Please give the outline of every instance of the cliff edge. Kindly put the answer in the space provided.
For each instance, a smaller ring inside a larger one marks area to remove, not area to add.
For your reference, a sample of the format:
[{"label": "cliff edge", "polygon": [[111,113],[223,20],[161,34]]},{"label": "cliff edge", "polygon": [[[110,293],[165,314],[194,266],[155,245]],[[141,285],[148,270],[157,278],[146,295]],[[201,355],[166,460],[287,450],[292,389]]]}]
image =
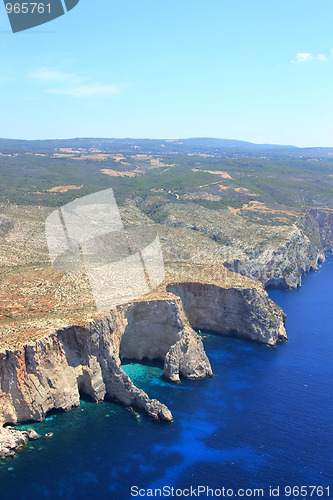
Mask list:
[{"label": "cliff edge", "polygon": [[[216,285],[191,282],[167,284],[167,291],[161,299],[136,301],[112,308],[103,318],[93,320],[84,326],[72,326],[60,329],[47,336],[13,350],[8,350],[0,353],[0,424],[15,424],[32,420],[41,422],[51,409],[69,410],[80,405],[80,396],[85,395],[97,402],[106,399],[116,400],[127,407],[135,407],[145,412],[155,420],[172,421],[172,413],[163,403],[149,397],[145,392],[136,387],[121,367],[121,359],[126,358],[140,360],[144,358],[164,360],[164,376],[175,383],[181,378],[200,379],[212,376],[211,366],[205,353],[201,338],[193,329],[207,329],[226,335],[235,335],[275,346],[277,341],[287,339],[284,327],[285,316],[281,309],[272,302],[263,288],[228,289]],[[0,430],[0,447],[13,453],[13,430],[9,434],[6,429]],[[17,443],[22,443],[22,435],[16,430]]]}]

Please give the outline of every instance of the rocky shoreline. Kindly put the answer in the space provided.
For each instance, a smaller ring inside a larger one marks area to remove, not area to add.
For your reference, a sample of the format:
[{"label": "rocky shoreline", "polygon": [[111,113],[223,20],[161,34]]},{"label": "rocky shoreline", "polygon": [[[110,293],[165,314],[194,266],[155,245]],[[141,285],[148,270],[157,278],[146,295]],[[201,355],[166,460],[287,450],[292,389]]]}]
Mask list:
[{"label": "rocky shoreline", "polygon": [[302,276],[311,271],[317,271],[319,264],[325,261],[325,253],[333,253],[333,210],[327,209],[311,209],[299,219],[292,229],[287,240],[278,246],[256,251],[246,259],[235,259],[224,262],[225,266],[232,271],[261,282],[266,288],[295,289],[301,286]]},{"label": "rocky shoreline", "polygon": [[39,436],[34,429],[30,428],[25,431],[21,431],[9,426],[0,429],[0,460],[6,460],[11,458],[15,458],[17,452],[22,450],[29,441],[34,441],[40,438],[40,434]]},{"label": "rocky shoreline", "polygon": [[[167,287],[168,291],[167,298],[133,302],[112,308],[107,316],[92,321],[83,327],[73,326],[56,331],[50,335],[13,351],[0,352],[0,401],[1,405],[0,424],[13,425],[29,421],[43,421],[49,410],[58,409],[67,411],[80,405],[80,396],[85,395],[97,402],[107,398],[144,412],[155,420],[173,421],[171,411],[162,403],[149,397],[145,392],[137,388],[121,368],[121,358],[144,359],[161,359],[164,363],[164,376],[172,382],[179,382],[181,377],[192,379],[203,379],[213,375],[209,361],[205,353],[201,338],[194,330],[199,325],[203,328],[212,326],[210,322],[215,320],[215,327],[209,329],[228,335],[237,335],[271,345],[287,338],[284,326],[285,316],[281,309],[271,301],[263,288],[237,290],[199,283],[170,283]],[[9,455],[26,440],[26,435],[3,426],[0,430],[0,457]],[[215,304],[214,308],[208,306],[209,302]]]},{"label": "rocky shoreline", "polygon": [[208,330],[224,335],[235,336],[270,345],[287,339],[285,328],[285,314],[270,298],[260,282],[266,287],[293,288],[300,286],[302,275],[318,268],[318,264],[325,259],[325,252],[333,251],[333,211],[313,209],[303,216],[291,234],[289,241],[269,252],[258,253],[257,258],[250,261],[225,263],[229,269],[256,280],[255,286],[251,287],[248,282],[242,287],[223,287],[216,284],[196,281],[174,281],[167,284],[161,299],[135,301],[112,308],[108,314],[83,326],[72,326],[56,330],[51,334],[13,350],[7,349],[0,353],[0,459],[15,457],[15,451],[37,436],[33,430],[21,431],[8,426],[30,421],[43,421],[48,411],[56,409],[67,411],[80,405],[80,396],[85,395],[97,402],[109,399],[119,402],[128,408],[136,408],[156,420],[172,421],[172,413],[162,402],[150,398],[145,392],[137,388],[121,368],[121,359],[161,359],[164,363],[164,376],[172,382],[179,382],[182,377],[190,379],[204,379],[213,375],[212,370],[200,337],[194,330]]}]

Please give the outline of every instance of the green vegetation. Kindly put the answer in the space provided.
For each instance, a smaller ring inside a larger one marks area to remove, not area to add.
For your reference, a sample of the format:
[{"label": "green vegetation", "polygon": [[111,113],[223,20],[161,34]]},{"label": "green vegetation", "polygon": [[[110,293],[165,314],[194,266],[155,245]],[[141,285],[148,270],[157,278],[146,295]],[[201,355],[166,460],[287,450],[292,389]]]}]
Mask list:
[{"label": "green vegetation", "polygon": [[[99,190],[112,187],[120,204],[130,197],[140,197],[145,200],[158,191],[162,203],[196,203],[208,209],[217,210],[228,207],[241,208],[244,204],[256,201],[268,204],[277,204],[302,210],[308,207],[333,207],[333,159],[328,155],[331,150],[318,150],[278,149],[243,146],[252,149],[247,152],[230,146],[218,149],[218,140],[203,139],[165,143],[161,148],[161,141],[89,139],[77,139],[68,141],[18,141],[0,140],[0,203],[32,204],[54,206],[65,204],[74,199]],[[89,154],[94,154],[88,148],[96,148],[103,153],[123,153],[125,162],[121,163],[111,156],[103,160],[84,158]],[[52,156],[64,147],[81,148],[77,154],[81,159]],[[110,169],[122,173],[133,172],[137,167],[140,171],[138,176],[111,176],[103,174],[101,169]],[[53,186],[81,186],[80,190],[71,190],[61,193],[48,192]],[[151,216],[158,222],[164,219],[159,207],[151,207]],[[206,171],[226,171],[232,179]],[[152,158],[158,158],[160,163],[151,163]],[[229,189],[219,190],[219,183]],[[196,197],[185,196],[196,192]],[[210,156],[198,156],[205,153]]]}]

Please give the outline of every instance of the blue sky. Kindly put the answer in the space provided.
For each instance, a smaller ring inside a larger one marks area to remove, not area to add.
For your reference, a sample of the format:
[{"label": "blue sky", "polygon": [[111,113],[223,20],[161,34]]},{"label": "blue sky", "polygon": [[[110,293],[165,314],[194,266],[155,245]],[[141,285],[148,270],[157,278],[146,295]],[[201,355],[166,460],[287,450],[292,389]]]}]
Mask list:
[{"label": "blue sky", "polygon": [[333,5],[331,0],[228,0],[80,0],[79,4],[67,14],[47,24],[24,32],[12,34],[3,3],[0,7],[0,137],[21,138],[124,137],[176,138],[193,137],[215,137],[304,146],[333,146]]}]

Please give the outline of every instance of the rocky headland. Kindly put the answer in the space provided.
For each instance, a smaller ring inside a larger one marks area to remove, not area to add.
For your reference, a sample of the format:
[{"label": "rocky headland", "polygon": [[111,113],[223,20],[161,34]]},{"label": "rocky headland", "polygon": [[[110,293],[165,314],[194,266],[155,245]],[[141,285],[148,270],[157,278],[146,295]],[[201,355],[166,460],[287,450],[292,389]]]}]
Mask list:
[{"label": "rocky headland", "polygon": [[[213,284],[179,282],[167,284],[167,291],[161,299],[135,301],[112,308],[106,316],[91,321],[83,326],[72,326],[58,330],[45,337],[14,350],[8,350],[0,353],[0,398],[1,406],[0,425],[16,424],[29,421],[42,421],[50,410],[57,409],[67,411],[80,405],[80,396],[85,395],[97,402],[109,399],[116,401],[127,407],[133,407],[143,411],[155,420],[172,421],[172,413],[163,403],[149,397],[145,392],[136,387],[121,367],[121,358],[139,359],[161,359],[164,363],[164,377],[176,383],[182,378],[200,379],[212,376],[211,366],[204,350],[201,338],[194,329],[208,329],[227,335],[237,335],[271,345],[287,338],[284,327],[285,316],[281,309],[270,300],[262,287],[245,288],[241,290],[223,288]],[[0,446],[3,451],[1,456],[11,456],[17,446],[22,446],[26,436],[13,428],[4,427],[0,431]]]},{"label": "rocky headland", "polygon": [[295,289],[301,285],[302,276],[308,272],[314,270],[318,270],[318,265],[325,260],[325,255],[321,245],[316,245],[299,227],[293,227],[285,241],[275,248],[269,247],[256,252],[248,258],[240,259],[233,259],[224,263],[228,269],[243,275],[262,282],[266,288]]},{"label": "rocky headland", "polygon": [[325,253],[333,252],[333,210],[327,209],[311,209],[304,215],[284,233],[284,240],[277,245],[267,245],[255,250],[247,252],[249,254],[236,259],[229,259],[223,263],[228,269],[253,279],[261,281],[266,288],[294,289],[301,286],[302,276],[309,272],[318,270],[318,265],[325,260]]},{"label": "rocky headland", "polygon": [[[164,376],[172,382],[179,382],[181,377],[199,380],[213,375],[200,337],[195,330],[208,330],[224,335],[235,336],[270,345],[287,338],[284,326],[285,316],[282,310],[270,300],[264,287],[295,288],[301,284],[301,276],[318,265],[333,248],[333,210],[312,209],[295,224],[284,230],[277,243],[260,247],[253,253],[244,251],[239,258],[223,260],[223,248],[197,231],[193,240],[193,230],[164,228],[160,231],[166,257],[167,284],[143,299],[112,308],[99,319],[86,310],[90,320],[85,322],[48,316],[37,321],[33,319],[26,321],[32,340],[27,341],[20,332],[11,327],[12,337],[6,336],[0,354],[0,426],[0,454],[0,458],[10,457],[30,439],[28,435],[9,426],[30,421],[42,421],[50,410],[57,409],[67,411],[80,405],[80,397],[84,395],[97,402],[109,399],[144,412],[155,420],[172,421],[171,411],[163,404],[136,387],[120,366],[123,358],[135,360],[158,359],[164,363]],[[69,276],[61,279],[61,291],[73,279]],[[18,324],[22,330],[26,327],[23,322]],[[40,296],[40,288],[36,291],[36,298]],[[238,248],[228,250],[237,254]],[[79,310],[78,317],[85,317]],[[9,328],[4,324],[4,333]]]},{"label": "rocky headland", "polygon": [[[122,369],[122,360],[160,359],[164,365],[164,377],[178,383],[182,377],[193,379],[211,376],[212,371],[197,330],[209,330],[220,334],[245,338],[271,346],[286,338],[284,313],[268,297],[265,288],[295,288],[301,285],[302,275],[315,268],[333,248],[332,169],[327,153],[315,159],[316,151],[297,152],[293,160],[289,150],[280,157],[267,151],[241,155],[232,148],[216,150],[216,143],[208,148],[206,141],[184,148],[183,142],[162,143],[157,157],[151,150],[152,145],[126,143],[126,149],[119,154],[113,141],[97,141],[100,155],[96,156],[96,144],[80,140],[80,152],[70,149],[65,154],[68,161],[59,161],[62,143],[47,147],[48,154],[43,154],[25,144],[28,154],[3,154],[1,158],[6,172],[0,210],[0,262],[1,272],[0,303],[0,458],[13,456],[16,449],[35,437],[33,432],[21,432],[10,426],[29,421],[42,421],[50,410],[59,409],[67,411],[80,404],[80,397],[84,395],[97,402],[112,399],[129,408],[136,408],[157,420],[171,421],[173,415],[166,406],[136,387]],[[131,183],[124,183],[117,199],[124,227],[150,225],[158,232],[163,249],[166,277],[163,287],[142,298],[96,315],[95,305],[87,275],[61,272],[51,266],[45,235],[45,221],[54,208],[71,201],[77,196],[104,189],[113,176],[131,176]],[[72,155],[91,160],[80,164],[81,183],[77,182],[77,158],[71,163]],[[100,161],[106,158],[106,152],[112,168],[102,169]],[[24,181],[21,189],[11,179],[12,174]],[[62,170],[67,180],[65,187],[57,181]],[[57,172],[52,169],[57,160]]]},{"label": "rocky headland", "polygon": [[275,304],[264,291],[257,288],[223,288],[213,284],[189,282],[184,283],[174,283],[167,285],[167,290],[180,297],[186,314],[192,327],[198,330],[209,330],[224,335],[244,338],[270,345],[274,345],[279,341],[288,340],[284,326],[286,316],[280,307]]},{"label": "rocky headland", "polygon": [[[177,260],[196,265],[198,261],[205,262],[207,267],[218,268],[218,263],[222,263],[229,270],[260,282],[267,288],[295,289],[301,285],[302,278],[307,272],[318,269],[318,265],[325,260],[325,253],[333,251],[333,209],[321,208],[310,209],[305,212],[299,211],[281,210],[278,206],[266,207],[262,202],[247,208],[231,210],[224,208],[214,210],[192,203],[169,203],[163,206],[163,217],[159,230],[165,257],[174,265]],[[202,192],[197,195],[203,196]]]}]

